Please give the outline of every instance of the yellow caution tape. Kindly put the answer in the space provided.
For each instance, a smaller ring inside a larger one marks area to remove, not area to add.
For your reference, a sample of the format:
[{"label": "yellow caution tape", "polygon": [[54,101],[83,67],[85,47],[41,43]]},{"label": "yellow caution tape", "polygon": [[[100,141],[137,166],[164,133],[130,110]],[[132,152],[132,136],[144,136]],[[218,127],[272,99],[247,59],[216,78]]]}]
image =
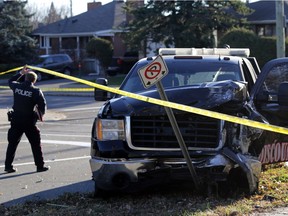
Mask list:
[{"label": "yellow caution tape", "polygon": [[11,89],[7,86],[0,86],[0,89]]},{"label": "yellow caution tape", "polygon": [[21,70],[23,67],[24,66],[20,67],[8,70],[0,73],[0,76],[8,73]]},{"label": "yellow caution tape", "polygon": [[90,92],[94,91],[94,88],[41,88],[42,91],[47,91],[62,92]]},{"label": "yellow caution tape", "polygon": [[[44,92],[48,92],[52,91],[55,92],[93,92],[94,90],[94,88],[42,88],[40,89]],[[7,86],[0,86],[0,89],[11,89]]]},{"label": "yellow caution tape", "polygon": [[[24,66],[20,67],[19,67],[5,71],[0,73],[0,76],[8,73],[21,70],[23,67]],[[7,86],[0,86],[0,89],[9,89],[9,87]]]},{"label": "yellow caution tape", "polygon": [[230,122],[256,128],[265,130],[279,133],[288,135],[288,129],[284,127],[275,126],[251,120],[233,116],[212,111],[202,109],[176,103],[162,100],[141,95],[109,87],[78,78],[53,71],[46,69],[30,66],[28,65],[27,67],[33,70],[39,71],[60,77],[84,84],[92,87],[100,89],[117,94],[125,96],[142,101],[154,104],[168,107],[179,110],[209,117],[221,120],[229,121]]}]

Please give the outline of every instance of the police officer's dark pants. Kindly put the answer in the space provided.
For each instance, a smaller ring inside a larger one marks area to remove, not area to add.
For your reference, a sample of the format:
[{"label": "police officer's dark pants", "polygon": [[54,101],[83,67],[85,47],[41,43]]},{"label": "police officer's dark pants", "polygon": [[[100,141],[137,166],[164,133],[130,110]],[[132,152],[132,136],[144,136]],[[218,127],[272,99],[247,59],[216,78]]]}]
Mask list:
[{"label": "police officer's dark pants", "polygon": [[17,147],[20,141],[23,134],[24,132],[30,143],[33,154],[34,160],[36,166],[41,168],[44,164],[44,162],[41,145],[40,131],[33,121],[29,120],[21,119],[23,120],[15,120],[11,122],[11,127],[8,132],[8,145],[6,153],[5,167],[6,169],[13,168],[12,164],[14,159]]}]

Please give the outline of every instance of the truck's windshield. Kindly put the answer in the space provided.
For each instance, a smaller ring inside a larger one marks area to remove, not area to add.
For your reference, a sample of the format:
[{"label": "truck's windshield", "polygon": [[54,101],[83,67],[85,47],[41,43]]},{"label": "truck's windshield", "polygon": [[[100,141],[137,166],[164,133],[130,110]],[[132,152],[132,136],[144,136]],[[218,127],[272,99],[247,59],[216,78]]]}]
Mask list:
[{"label": "truck's windshield", "polygon": [[[206,62],[194,60],[184,59],[179,59],[175,60],[166,62],[169,72],[161,81],[164,87],[164,88],[179,87],[187,86],[192,85],[199,85],[203,83],[220,81],[227,80],[243,80],[240,70],[238,65],[226,62],[217,61],[211,62]],[[130,72],[126,80],[121,87],[122,90],[135,93],[145,90],[142,83],[138,73],[139,69],[145,66],[143,62],[132,69],[134,70]],[[155,87],[153,85],[150,89]]]}]

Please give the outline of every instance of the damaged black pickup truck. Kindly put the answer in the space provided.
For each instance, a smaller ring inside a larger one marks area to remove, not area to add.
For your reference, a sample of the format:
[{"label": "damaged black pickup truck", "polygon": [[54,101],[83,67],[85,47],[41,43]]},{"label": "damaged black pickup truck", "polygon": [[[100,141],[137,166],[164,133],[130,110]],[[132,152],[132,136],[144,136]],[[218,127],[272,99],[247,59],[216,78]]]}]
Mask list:
[{"label": "damaged black pickup truck", "polygon": [[[169,101],[242,118],[283,127],[288,127],[288,58],[275,59],[267,63],[260,72],[256,59],[249,56],[249,49],[160,49],[159,53],[167,65],[169,72],[161,81]],[[105,102],[94,121],[92,129],[90,165],[95,183],[95,190],[114,191],[132,191],[145,185],[156,184],[174,181],[189,181],[193,183],[192,178],[163,106],[161,106],[119,95],[115,95]],[[174,114],[197,176],[198,184],[204,188],[216,187],[221,188],[238,187],[245,188],[247,193],[257,192],[260,173],[263,164],[275,163],[284,161],[288,161],[288,136],[280,133],[260,129],[213,118],[173,109]],[[138,61],[130,71],[120,87],[121,90],[153,98],[160,98],[156,87],[144,88],[139,77],[138,71],[153,61],[154,57],[147,57]]]}]

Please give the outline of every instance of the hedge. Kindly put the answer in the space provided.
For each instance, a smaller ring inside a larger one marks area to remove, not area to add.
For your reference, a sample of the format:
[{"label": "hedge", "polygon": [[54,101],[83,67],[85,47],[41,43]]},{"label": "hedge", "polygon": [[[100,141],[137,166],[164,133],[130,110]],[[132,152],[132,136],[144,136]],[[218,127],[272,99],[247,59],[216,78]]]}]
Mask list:
[{"label": "hedge", "polygon": [[[237,28],[239,29],[233,29],[224,34],[221,38],[219,43],[219,47],[224,47],[225,43],[226,44],[230,45],[231,48],[250,48],[250,56],[256,57],[257,61],[261,69],[267,61],[277,58],[276,39],[276,37],[261,37],[256,35],[253,31],[241,28]],[[286,54],[287,56],[287,52],[288,44],[286,41]]]}]

